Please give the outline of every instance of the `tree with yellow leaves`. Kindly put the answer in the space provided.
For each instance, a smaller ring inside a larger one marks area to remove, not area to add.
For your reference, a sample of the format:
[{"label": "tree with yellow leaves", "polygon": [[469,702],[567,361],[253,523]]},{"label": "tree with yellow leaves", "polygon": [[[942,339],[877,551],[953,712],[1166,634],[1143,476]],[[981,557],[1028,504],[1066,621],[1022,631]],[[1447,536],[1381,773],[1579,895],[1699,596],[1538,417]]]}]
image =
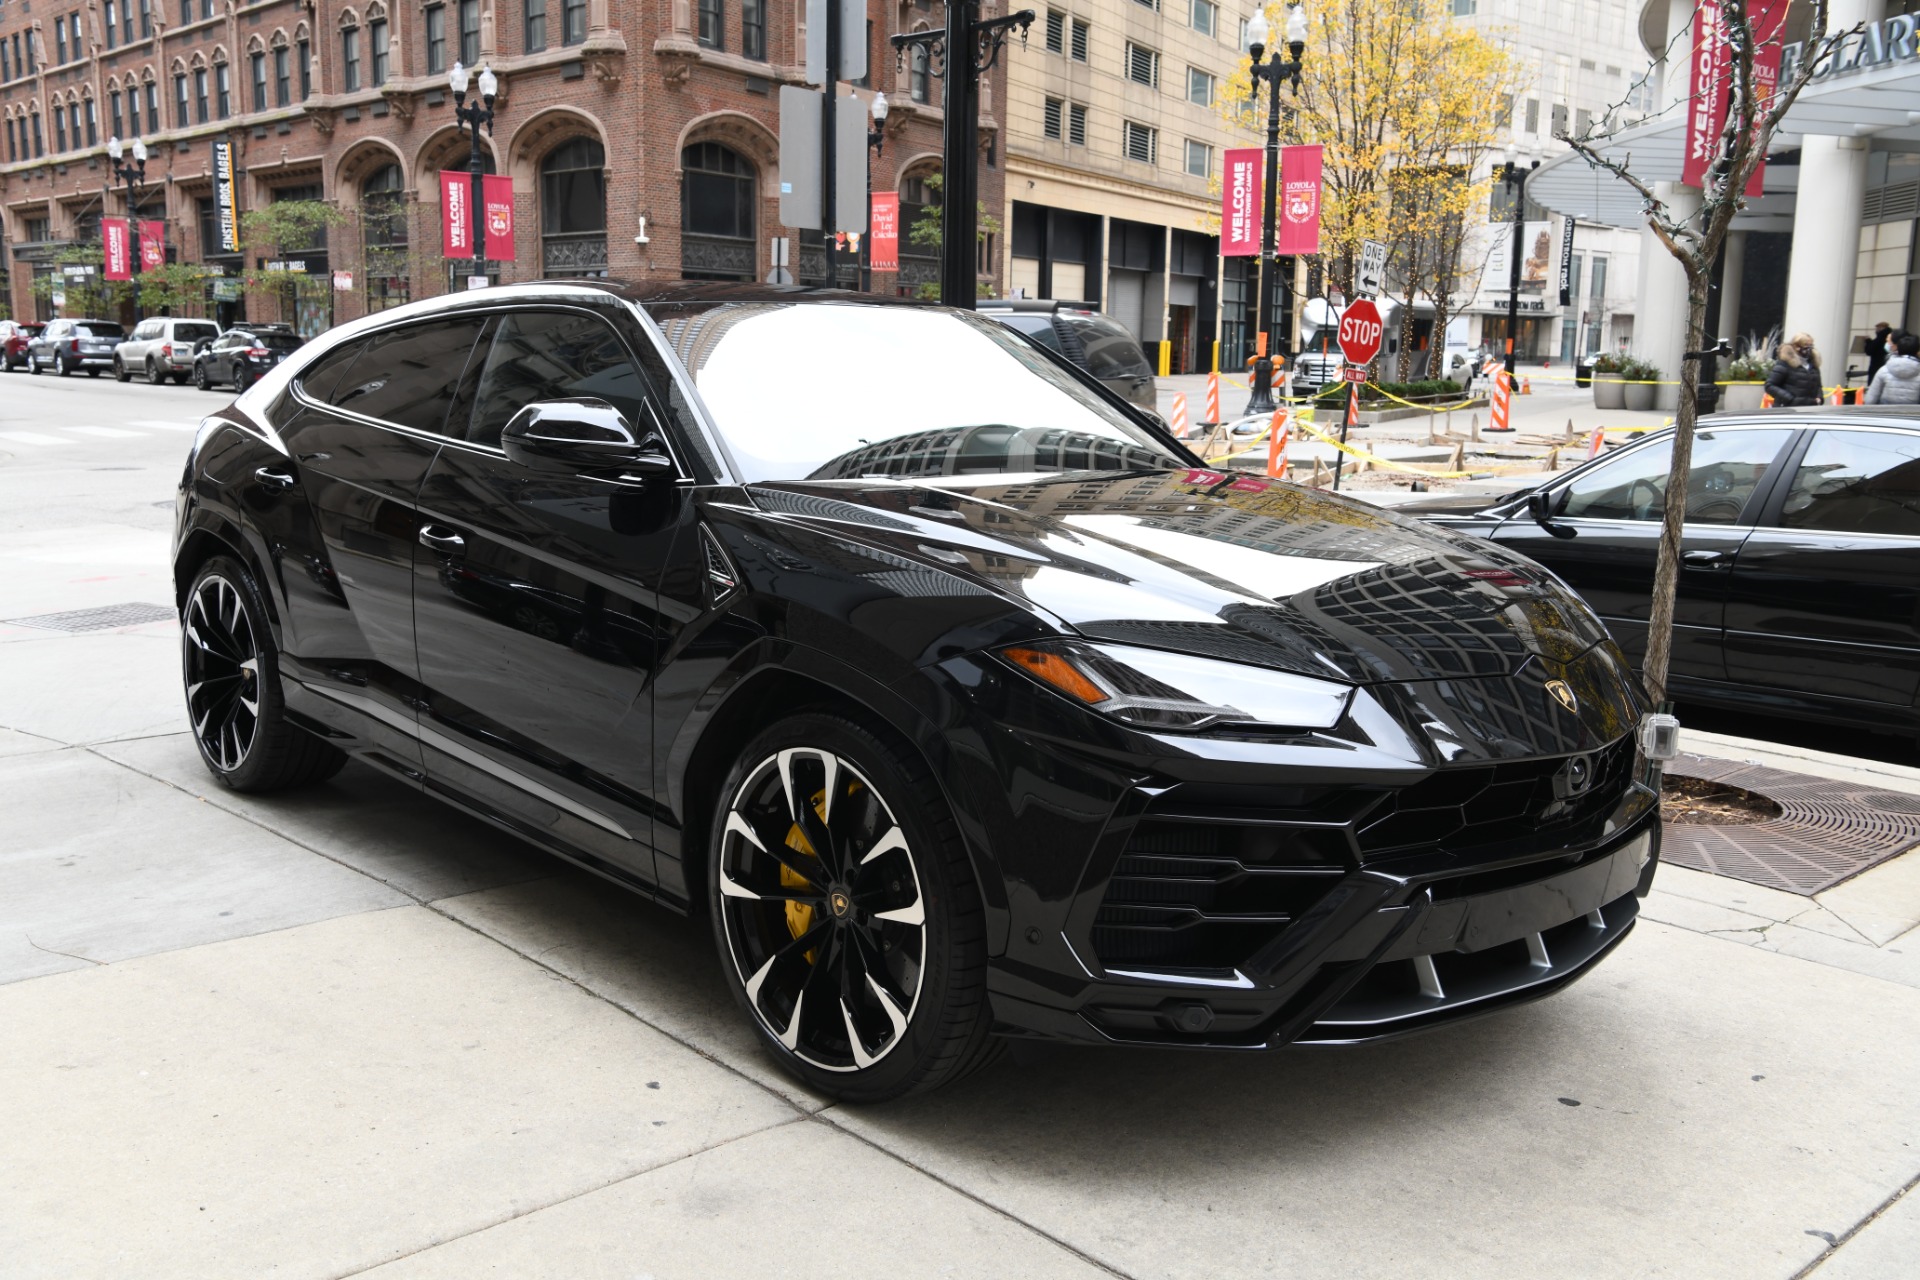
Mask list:
[{"label": "tree with yellow leaves", "polygon": [[[1453,298],[1478,265],[1464,262],[1469,219],[1487,203],[1489,176],[1475,176],[1484,155],[1497,139],[1502,108],[1516,76],[1512,58],[1492,39],[1471,25],[1453,21],[1447,0],[1332,0],[1307,11],[1308,32],[1298,96],[1282,127],[1283,141],[1323,146],[1322,251],[1330,284],[1349,288],[1364,239],[1389,245],[1388,275],[1402,301],[1401,375],[1408,376],[1414,303],[1423,296],[1435,302],[1435,335],[1443,331]],[[1221,93],[1222,111],[1232,124],[1256,129],[1258,99],[1242,64]],[[1267,6],[1269,23],[1277,30],[1285,27],[1286,8],[1278,3]]]}]

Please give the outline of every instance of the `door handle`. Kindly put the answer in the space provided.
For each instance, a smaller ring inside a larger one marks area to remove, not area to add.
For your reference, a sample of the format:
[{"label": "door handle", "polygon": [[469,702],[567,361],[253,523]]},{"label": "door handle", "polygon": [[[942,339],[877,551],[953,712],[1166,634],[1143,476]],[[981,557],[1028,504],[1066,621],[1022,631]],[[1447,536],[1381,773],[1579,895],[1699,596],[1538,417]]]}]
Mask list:
[{"label": "door handle", "polygon": [[418,539],[421,545],[439,554],[450,556],[462,554],[465,546],[464,538],[459,534],[442,530],[432,525],[425,525],[419,530]]},{"label": "door handle", "polygon": [[295,476],[289,471],[268,466],[264,466],[254,471],[254,479],[265,488],[274,491],[283,491],[292,489],[297,483]]},{"label": "door handle", "polygon": [[1719,570],[1730,567],[1731,561],[1726,552],[1715,550],[1694,550],[1684,552],[1682,558],[1685,567],[1698,569]]}]

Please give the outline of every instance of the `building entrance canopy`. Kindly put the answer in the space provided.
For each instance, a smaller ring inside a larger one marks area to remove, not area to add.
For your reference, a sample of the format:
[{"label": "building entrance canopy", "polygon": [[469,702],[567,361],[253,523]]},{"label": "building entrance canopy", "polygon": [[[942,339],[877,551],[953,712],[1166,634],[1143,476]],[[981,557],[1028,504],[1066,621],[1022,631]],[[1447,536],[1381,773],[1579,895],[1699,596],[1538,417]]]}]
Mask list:
[{"label": "building entrance canopy", "polygon": [[[1869,26],[1870,34],[1898,21],[1907,24],[1906,39],[1889,47],[1884,38],[1849,42],[1836,57],[1836,69],[1804,89],[1775,136],[1774,154],[1791,149],[1802,135],[1820,135],[1920,143],[1920,59],[1908,16]],[[1527,181],[1528,196],[1546,208],[1587,221],[1620,227],[1644,226],[1643,198],[1627,183],[1570,150],[1548,161]],[[1659,117],[1614,134],[1597,149],[1608,159],[1622,163],[1646,184],[1680,180],[1686,131],[1684,101]],[[1791,165],[1769,165],[1762,197],[1735,218],[1735,230],[1790,231],[1798,169]]]}]

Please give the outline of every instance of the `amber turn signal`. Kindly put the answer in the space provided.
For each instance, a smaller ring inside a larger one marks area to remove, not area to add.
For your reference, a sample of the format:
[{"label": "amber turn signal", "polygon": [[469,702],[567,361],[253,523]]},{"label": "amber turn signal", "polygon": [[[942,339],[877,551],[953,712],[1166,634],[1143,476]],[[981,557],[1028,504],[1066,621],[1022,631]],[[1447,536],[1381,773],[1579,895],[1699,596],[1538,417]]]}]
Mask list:
[{"label": "amber turn signal", "polygon": [[1013,647],[1002,651],[1003,655],[1030,674],[1080,701],[1091,705],[1106,701],[1110,695],[1059,654],[1033,648]]}]

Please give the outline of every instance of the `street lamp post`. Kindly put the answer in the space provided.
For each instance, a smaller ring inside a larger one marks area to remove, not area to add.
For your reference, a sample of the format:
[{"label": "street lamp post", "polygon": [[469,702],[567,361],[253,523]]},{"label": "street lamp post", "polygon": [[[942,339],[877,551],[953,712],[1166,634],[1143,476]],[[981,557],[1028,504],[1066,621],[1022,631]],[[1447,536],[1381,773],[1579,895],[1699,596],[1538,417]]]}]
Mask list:
[{"label": "street lamp post", "polygon": [[867,202],[869,213],[869,227],[860,244],[860,287],[862,292],[871,292],[872,280],[871,253],[872,228],[871,224],[872,194],[871,164],[874,157],[882,154],[884,145],[884,126],[889,113],[889,106],[884,92],[877,92],[871,104],[870,110],[872,122],[867,135],[869,150],[866,169]]},{"label": "street lamp post", "polygon": [[1270,60],[1263,61],[1270,29],[1263,13],[1257,10],[1247,25],[1250,72],[1257,94],[1259,82],[1266,81],[1268,93],[1263,224],[1256,313],[1259,332],[1263,335],[1254,369],[1247,414],[1271,414],[1277,406],[1273,395],[1274,362],[1272,352],[1278,329],[1275,283],[1283,277],[1276,253],[1276,223],[1279,174],[1279,137],[1281,113],[1281,86],[1289,83],[1298,95],[1306,33],[1306,19],[1297,0],[1289,5],[1286,30],[1288,59],[1282,62],[1278,45],[1273,47]]},{"label": "street lamp post", "polygon": [[492,133],[497,86],[496,75],[484,65],[477,78],[480,100],[472,103],[466,101],[470,78],[469,70],[456,60],[449,73],[449,85],[455,97],[457,122],[467,128],[470,134],[469,174],[472,227],[473,268],[472,279],[486,280],[485,239],[483,221],[483,190],[484,156],[480,139],[480,128],[484,125],[490,137]]},{"label": "street lamp post", "polygon": [[1506,150],[1502,173],[1503,181],[1514,188],[1512,215],[1513,229],[1509,268],[1508,328],[1504,366],[1510,387],[1515,373],[1519,291],[1525,220],[1525,184],[1532,171],[1540,166],[1540,158],[1532,156],[1525,167],[1519,165],[1515,148],[1509,146]]},{"label": "street lamp post", "polygon": [[[137,138],[131,144],[131,162],[124,161],[123,157],[128,151],[116,135],[109,138],[107,149],[115,176],[126,188],[126,200],[129,222],[129,245],[138,230],[138,186],[143,184],[148,151],[143,141]],[[141,311],[139,274],[134,272],[132,282],[134,319],[137,324],[143,317]]]}]

